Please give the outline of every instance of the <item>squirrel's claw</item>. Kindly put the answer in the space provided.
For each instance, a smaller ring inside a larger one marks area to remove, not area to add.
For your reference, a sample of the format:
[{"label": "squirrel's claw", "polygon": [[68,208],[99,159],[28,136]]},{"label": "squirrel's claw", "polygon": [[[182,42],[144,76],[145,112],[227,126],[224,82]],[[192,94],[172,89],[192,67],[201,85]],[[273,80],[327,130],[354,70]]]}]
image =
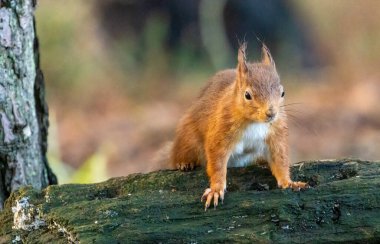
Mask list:
[{"label": "squirrel's claw", "polygon": [[305,189],[310,187],[307,183],[301,182],[295,182],[291,181],[286,184],[285,184],[280,187],[284,189],[288,188],[292,189],[294,191],[300,191],[301,189]]},{"label": "squirrel's claw", "polygon": [[290,188],[291,188],[296,191],[301,191],[299,190],[303,189],[309,188],[309,185],[306,183],[302,182],[292,182]]},{"label": "squirrel's claw", "polygon": [[189,171],[194,170],[196,165],[193,163],[179,163],[181,164],[177,164],[177,169],[181,170],[182,171]]},{"label": "squirrel's claw", "polygon": [[223,202],[224,198],[224,190],[217,191],[210,189],[212,188],[207,188],[201,198],[201,202],[206,199],[205,206],[205,212],[210,207],[212,199],[213,201],[214,199],[213,204],[214,204],[214,208],[215,210],[218,205],[219,199]]},{"label": "squirrel's claw", "polygon": [[211,188],[207,188],[204,192],[201,198],[201,202],[202,202],[206,199],[208,195],[211,191]]}]

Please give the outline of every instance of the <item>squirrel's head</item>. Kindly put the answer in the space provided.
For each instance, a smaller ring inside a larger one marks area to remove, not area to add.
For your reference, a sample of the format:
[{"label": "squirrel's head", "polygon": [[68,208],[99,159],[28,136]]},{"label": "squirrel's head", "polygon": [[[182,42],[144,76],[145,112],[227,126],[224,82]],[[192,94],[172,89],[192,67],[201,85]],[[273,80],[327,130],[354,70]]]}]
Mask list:
[{"label": "squirrel's head", "polygon": [[275,67],[275,63],[268,48],[263,43],[262,50],[262,58],[260,62],[254,63],[248,63],[246,60],[246,43],[243,43],[240,47],[238,53],[238,60],[236,82],[236,90],[235,88],[237,102],[241,111],[246,119],[255,122],[271,122],[279,118],[281,105],[283,102],[285,93],[283,87],[280,83],[280,79]]}]

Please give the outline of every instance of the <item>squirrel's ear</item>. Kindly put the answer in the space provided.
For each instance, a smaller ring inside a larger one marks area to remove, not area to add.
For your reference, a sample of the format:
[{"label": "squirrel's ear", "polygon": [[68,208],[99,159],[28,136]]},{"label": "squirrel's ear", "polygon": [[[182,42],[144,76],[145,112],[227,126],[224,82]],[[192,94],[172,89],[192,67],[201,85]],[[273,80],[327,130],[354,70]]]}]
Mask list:
[{"label": "squirrel's ear", "polygon": [[243,82],[247,77],[248,69],[246,59],[246,50],[247,46],[246,42],[245,42],[241,44],[238,51],[238,64],[237,68],[238,76],[238,80],[239,82]]},{"label": "squirrel's ear", "polygon": [[270,65],[274,67],[272,68],[275,68],[275,63],[269,50],[267,46],[263,43],[262,46],[262,58],[261,62],[266,65]]}]

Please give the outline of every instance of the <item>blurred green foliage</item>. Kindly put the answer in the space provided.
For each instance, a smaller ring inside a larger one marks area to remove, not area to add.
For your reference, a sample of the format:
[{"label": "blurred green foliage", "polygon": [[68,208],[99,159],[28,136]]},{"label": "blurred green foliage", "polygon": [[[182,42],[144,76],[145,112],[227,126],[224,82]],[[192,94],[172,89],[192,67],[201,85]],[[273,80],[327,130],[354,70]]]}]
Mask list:
[{"label": "blurred green foliage", "polygon": [[54,112],[50,114],[50,126],[48,140],[49,148],[47,156],[50,166],[57,176],[59,180],[59,184],[74,183],[93,183],[103,181],[110,177],[107,170],[107,145],[102,146],[94,153],[83,162],[79,168],[75,169],[68,164],[62,161],[60,149],[59,144],[59,140],[56,117]]}]

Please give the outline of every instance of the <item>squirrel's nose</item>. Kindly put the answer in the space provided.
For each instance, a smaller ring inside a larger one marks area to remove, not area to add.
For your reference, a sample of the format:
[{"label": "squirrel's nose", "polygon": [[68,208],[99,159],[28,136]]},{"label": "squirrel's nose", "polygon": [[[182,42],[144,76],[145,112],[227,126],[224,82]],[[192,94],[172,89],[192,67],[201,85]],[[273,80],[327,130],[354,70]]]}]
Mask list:
[{"label": "squirrel's nose", "polygon": [[270,109],[270,111],[269,109],[266,113],[267,121],[270,121],[274,119],[275,115],[276,115],[274,111]]}]

